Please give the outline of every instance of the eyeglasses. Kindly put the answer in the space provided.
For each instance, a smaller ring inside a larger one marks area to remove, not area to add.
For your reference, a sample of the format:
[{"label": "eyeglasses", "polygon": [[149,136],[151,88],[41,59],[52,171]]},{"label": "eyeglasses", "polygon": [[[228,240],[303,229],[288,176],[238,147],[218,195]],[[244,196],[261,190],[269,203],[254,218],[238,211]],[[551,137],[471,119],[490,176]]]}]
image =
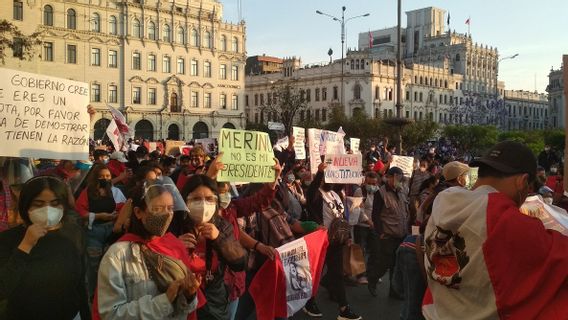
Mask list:
[{"label": "eyeglasses", "polygon": [[218,202],[218,197],[216,196],[209,196],[207,197],[202,198],[200,197],[188,197],[187,200],[188,204],[190,202],[204,201],[209,204],[217,204]]},{"label": "eyeglasses", "polygon": [[173,213],[174,209],[174,206],[172,205],[164,206],[166,205],[155,205],[157,206],[152,206],[148,208],[149,212],[153,214],[169,213]]}]

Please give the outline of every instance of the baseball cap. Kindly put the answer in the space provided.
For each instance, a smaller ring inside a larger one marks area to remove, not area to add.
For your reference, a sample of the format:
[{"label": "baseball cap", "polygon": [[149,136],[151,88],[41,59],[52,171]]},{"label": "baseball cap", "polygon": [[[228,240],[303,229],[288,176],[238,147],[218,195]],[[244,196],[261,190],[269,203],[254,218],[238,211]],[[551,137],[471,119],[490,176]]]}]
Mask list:
[{"label": "baseball cap", "polygon": [[499,143],[492,147],[485,156],[475,160],[470,163],[470,167],[477,167],[480,165],[486,165],[500,172],[508,174],[521,174],[525,173],[529,174],[529,177],[532,181],[536,175],[537,161],[531,150],[524,144],[514,141],[507,140]]},{"label": "baseball cap", "polygon": [[391,176],[396,174],[401,175],[405,174],[401,171],[403,170],[398,167],[390,167],[386,174]]},{"label": "baseball cap", "polygon": [[448,163],[444,166],[442,170],[442,174],[446,181],[450,181],[455,179],[462,175],[470,170],[470,167],[467,165],[458,161],[453,161]]}]

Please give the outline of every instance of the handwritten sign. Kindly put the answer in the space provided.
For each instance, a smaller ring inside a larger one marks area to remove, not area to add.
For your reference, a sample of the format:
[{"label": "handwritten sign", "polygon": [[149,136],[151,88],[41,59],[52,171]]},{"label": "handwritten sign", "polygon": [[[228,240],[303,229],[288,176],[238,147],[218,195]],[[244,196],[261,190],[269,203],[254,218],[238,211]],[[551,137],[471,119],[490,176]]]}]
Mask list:
[{"label": "handwritten sign", "polygon": [[85,83],[9,69],[0,68],[0,121],[0,156],[24,157],[75,160],[88,160],[89,150],[90,116],[86,111],[89,100],[89,86]]},{"label": "handwritten sign", "polygon": [[326,155],[325,159],[327,166],[324,173],[325,181],[327,183],[354,184],[361,184],[363,179],[362,168],[362,154],[333,154],[331,155]]},{"label": "handwritten sign", "polygon": [[239,182],[273,182],[275,179],[275,172],[273,168],[275,164],[273,151],[268,133],[252,131],[228,129],[223,128],[220,133],[219,142],[219,151],[224,153],[223,158],[224,167],[218,176],[218,181]]},{"label": "handwritten sign", "polygon": [[203,138],[201,139],[195,139],[195,145],[197,145],[201,144],[205,152],[209,155],[215,155],[217,150],[217,139],[213,138]]},{"label": "handwritten sign", "polygon": [[412,157],[393,155],[392,157],[392,161],[390,165],[391,168],[396,167],[400,168],[403,172],[405,177],[409,178],[412,176],[412,172],[414,167],[414,158]]},{"label": "handwritten sign", "polygon": [[187,144],[183,141],[173,140],[166,140],[165,154],[168,155],[176,156],[180,155],[180,147],[182,147],[186,145]]},{"label": "handwritten sign", "polygon": [[292,133],[295,139],[294,148],[295,152],[295,156],[297,160],[301,160],[306,159],[305,140],[305,129],[300,127],[293,127]]},{"label": "handwritten sign", "polygon": [[274,147],[275,150],[280,151],[286,150],[289,144],[289,140],[288,136],[285,136],[277,141]]},{"label": "handwritten sign", "polygon": [[277,122],[268,122],[268,128],[269,130],[280,131],[285,131],[285,127],[283,123]]},{"label": "handwritten sign", "polygon": [[471,189],[472,189],[476,182],[478,178],[478,167],[471,167],[467,175],[466,176],[466,188]]},{"label": "handwritten sign", "polygon": [[350,138],[350,148],[353,153],[360,153],[359,147],[360,145],[360,139],[358,138]]},{"label": "handwritten sign", "polygon": [[320,144],[321,136],[321,130],[319,129],[311,128],[307,130],[308,132],[308,147],[310,158],[310,171],[313,175],[317,173],[318,167],[321,162]]},{"label": "handwritten sign", "polygon": [[327,154],[342,154],[346,153],[345,150],[343,138],[345,137],[345,133],[341,132],[335,132],[327,130],[321,130],[320,143],[320,154],[324,155]]}]

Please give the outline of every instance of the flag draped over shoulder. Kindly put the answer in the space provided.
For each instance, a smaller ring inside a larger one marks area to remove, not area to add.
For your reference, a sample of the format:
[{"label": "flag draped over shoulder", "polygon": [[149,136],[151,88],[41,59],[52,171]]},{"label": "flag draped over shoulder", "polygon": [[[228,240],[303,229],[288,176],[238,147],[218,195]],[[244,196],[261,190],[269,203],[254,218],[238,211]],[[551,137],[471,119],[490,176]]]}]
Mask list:
[{"label": "flag draped over shoulder", "polygon": [[268,260],[258,271],[250,285],[249,291],[256,304],[257,320],[271,320],[277,317],[288,318],[303,307],[309,299],[316,296],[324,263],[328,241],[327,230],[319,230],[277,248],[278,254],[273,261]]}]

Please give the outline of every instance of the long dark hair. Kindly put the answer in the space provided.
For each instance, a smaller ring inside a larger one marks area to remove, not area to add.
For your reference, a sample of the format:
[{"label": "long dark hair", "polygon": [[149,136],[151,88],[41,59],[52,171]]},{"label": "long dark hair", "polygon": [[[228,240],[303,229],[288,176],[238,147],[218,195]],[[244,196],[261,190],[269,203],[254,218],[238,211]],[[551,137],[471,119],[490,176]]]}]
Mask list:
[{"label": "long dark hair", "polygon": [[139,192],[141,190],[138,190],[144,183],[146,176],[149,172],[153,171],[153,168],[145,166],[141,166],[136,169],[134,173],[134,176],[130,179],[126,188],[127,193],[129,198],[134,198],[134,194],[135,192]]},{"label": "long dark hair", "polygon": [[31,206],[34,199],[45,190],[47,189],[53,192],[58,200],[64,208],[64,213],[69,210],[69,194],[67,185],[61,180],[53,176],[37,176],[27,181],[23,186],[20,195],[18,206],[20,216],[27,225],[31,225],[31,221],[29,217],[29,209]]},{"label": "long dark hair", "polygon": [[[99,191],[99,185],[98,178],[101,171],[106,170],[110,170],[106,165],[102,164],[96,164],[92,169],[88,177],[87,185],[87,189],[88,195],[90,199],[97,199],[101,198]],[[112,186],[109,182],[105,189],[106,193],[106,197],[112,196]]]},{"label": "long dark hair", "polygon": [[218,197],[218,191],[217,184],[214,180],[207,176],[203,174],[197,174],[199,175],[194,175],[188,180],[183,189],[181,193],[182,197],[186,202],[188,195],[199,187],[203,186],[208,188]]}]

